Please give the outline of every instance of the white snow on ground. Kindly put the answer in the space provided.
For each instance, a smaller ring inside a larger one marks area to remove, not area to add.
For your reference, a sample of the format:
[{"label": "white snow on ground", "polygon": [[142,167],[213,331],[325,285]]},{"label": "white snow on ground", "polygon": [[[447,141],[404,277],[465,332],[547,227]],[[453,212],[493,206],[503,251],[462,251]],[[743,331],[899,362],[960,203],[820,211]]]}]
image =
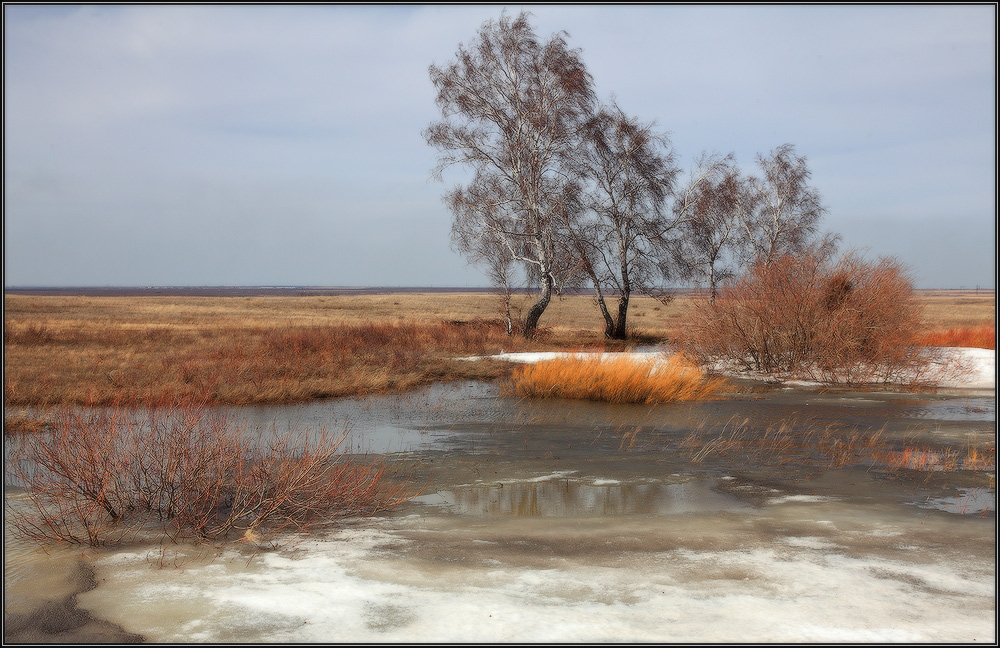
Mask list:
[{"label": "white snow on ground", "polygon": [[640,360],[657,359],[665,354],[658,350],[649,350],[648,351],[626,352],[536,352],[503,353],[491,356],[471,356],[458,359],[472,361],[486,359],[493,359],[519,363],[530,364],[561,358],[575,357],[580,358],[592,358],[603,357],[607,358],[628,357]]},{"label": "white snow on ground", "polygon": [[[487,552],[455,558],[453,562],[425,561],[407,554],[413,541],[404,536],[407,526],[431,535],[431,542],[460,542],[466,531],[442,530],[416,517],[303,542],[294,552],[263,553],[247,566],[245,555],[226,550],[208,564],[199,560],[180,569],[158,567],[153,560],[132,554],[100,560],[101,587],[79,596],[84,608],[159,642],[611,642],[919,642],[995,640],[995,568],[987,561],[952,556],[917,562],[841,551],[837,541],[817,525],[817,535],[791,536],[772,546],[753,545],[719,551],[664,546],[661,551],[616,554],[598,561],[552,556],[535,566],[502,558],[477,563]],[[462,546],[473,553],[475,543]]]},{"label": "white snow on ground", "polygon": [[988,389],[995,389],[996,379],[996,351],[987,349],[950,347],[941,349],[943,359],[949,359],[960,364],[962,369],[961,375],[942,379],[940,385],[946,387]]},{"label": "white snow on ground", "polygon": [[[955,347],[939,348],[939,357],[932,363],[931,376],[941,388],[995,389],[996,377],[996,350]],[[540,352],[506,353],[490,356],[474,356],[459,359],[472,361],[486,358],[521,363],[535,363],[560,358],[572,357],[585,358],[613,358],[628,357],[637,360],[662,359],[672,354],[669,350],[650,349],[630,352]],[[738,377],[775,380],[774,376],[764,376],[722,371]],[[786,384],[814,385],[819,383],[797,380],[785,380]]]}]

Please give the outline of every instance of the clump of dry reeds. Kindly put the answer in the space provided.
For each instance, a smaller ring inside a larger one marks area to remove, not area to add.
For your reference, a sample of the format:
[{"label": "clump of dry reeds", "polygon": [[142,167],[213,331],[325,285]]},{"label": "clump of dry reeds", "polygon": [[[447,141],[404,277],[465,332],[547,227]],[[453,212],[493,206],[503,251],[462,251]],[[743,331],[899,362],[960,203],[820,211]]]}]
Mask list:
[{"label": "clump of dry reeds", "polygon": [[992,473],[996,464],[996,443],[984,445],[969,443],[960,448],[916,443],[890,439],[883,430],[863,430],[832,425],[821,426],[791,419],[759,429],[748,419],[734,418],[720,428],[693,430],[680,444],[696,464],[711,456],[742,462],[750,461],[767,465],[812,469],[837,468],[859,466],[891,473],[903,470],[932,472],[962,470]]},{"label": "clump of dry reeds", "polygon": [[589,357],[571,355],[524,366],[516,370],[505,387],[505,393],[534,398],[566,398],[621,403],[651,404],[678,401],[702,400],[717,392],[725,382],[721,378],[710,378],[697,366],[680,354],[661,360],[606,356],[602,354],[595,354]]},{"label": "clump of dry reeds", "polygon": [[985,325],[975,327],[959,327],[928,332],[918,335],[916,339],[917,343],[922,346],[943,347],[960,347],[990,349],[996,349],[996,340],[995,325]]},{"label": "clump of dry reeds", "polygon": [[148,533],[165,534],[171,539],[221,540],[238,534],[254,540],[267,531],[302,530],[337,517],[374,514],[406,500],[402,484],[388,485],[384,466],[378,462],[347,458],[337,453],[344,435],[325,435],[298,443],[291,432],[271,438],[247,433],[199,405],[183,404],[139,409],[121,407],[61,409],[53,419],[49,434],[24,435],[7,441],[6,469],[9,482],[24,489],[31,506],[10,508],[7,518],[18,531],[34,539],[93,545],[115,544]]}]

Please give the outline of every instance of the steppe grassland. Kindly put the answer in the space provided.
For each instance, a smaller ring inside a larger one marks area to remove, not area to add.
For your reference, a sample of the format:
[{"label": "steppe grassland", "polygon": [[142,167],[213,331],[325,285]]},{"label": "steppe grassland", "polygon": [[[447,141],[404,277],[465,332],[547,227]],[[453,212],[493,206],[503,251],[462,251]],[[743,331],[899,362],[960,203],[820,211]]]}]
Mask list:
[{"label": "steppe grassland", "polygon": [[[169,326],[178,329],[290,326],[325,326],[362,323],[410,321],[426,323],[447,320],[493,319],[500,316],[499,299],[496,295],[477,293],[395,293],[397,294],[299,297],[102,297],[5,295],[5,325],[42,324],[59,327],[111,325],[134,328]],[[994,322],[996,305],[994,291],[957,291],[917,291],[917,298],[923,308],[923,321],[928,330],[982,325]],[[693,298],[687,295],[680,295],[666,305],[650,297],[632,296],[629,314],[631,323],[643,333],[652,336],[667,336],[678,331]],[[542,318],[542,326],[555,331],[599,333],[603,323],[590,295],[574,295],[554,298]],[[514,312],[527,310],[533,302],[533,296],[514,296]]]},{"label": "steppe grassland", "polygon": [[560,320],[585,329],[574,331],[557,325],[534,341],[508,336],[497,318],[497,297],[471,294],[398,294],[333,297],[125,297],[5,296],[5,404],[34,405],[65,403],[156,402],[190,398],[210,403],[286,403],[345,395],[405,390],[431,381],[492,378],[510,369],[503,363],[457,362],[456,357],[512,351],[579,346],[601,342],[599,328],[575,314],[573,306],[587,306],[589,299],[556,300],[549,312],[553,324]]},{"label": "steppe grassland", "polygon": [[[336,297],[73,297],[5,296],[5,432],[66,431],[47,446],[48,434],[27,437],[42,444],[39,455],[64,449],[69,457],[116,456],[114,452],[95,453],[77,452],[76,446],[87,438],[99,445],[119,438],[105,432],[115,426],[83,426],[94,434],[80,435],[77,427],[18,413],[19,405],[176,403],[197,409],[199,403],[235,403],[292,402],[342,395],[404,390],[436,380],[486,379],[509,375],[514,368],[504,362],[463,362],[456,357],[510,351],[576,348],[601,344],[612,351],[624,345],[603,344],[602,323],[589,297],[577,296],[555,300],[542,321],[547,326],[536,341],[507,336],[497,317],[497,297],[479,294],[397,294]],[[926,331],[994,324],[995,299],[990,295],[923,295]],[[995,446],[964,450],[870,445],[867,456],[911,470],[948,460],[966,470],[995,469]],[[634,299],[631,316],[640,341],[670,340],[682,332],[682,319],[693,301],[683,296],[666,305],[648,298]],[[345,510],[399,500],[391,489],[373,488],[360,494],[319,492],[319,500]],[[123,527],[87,517],[76,525],[93,533],[90,541],[106,541],[106,533],[126,533],[141,527],[132,519]],[[217,452],[225,436],[210,435],[200,438],[179,437],[181,453]],[[694,458],[707,452],[760,447],[757,439],[729,439],[725,442],[708,437]],[[782,427],[766,449],[780,459],[800,442]],[[256,518],[249,516],[250,526],[243,530],[244,520],[222,520],[222,531],[253,532]],[[142,466],[142,461],[113,465],[112,474]],[[298,469],[283,454],[275,457],[274,465]],[[376,479],[383,475],[380,465],[360,466]],[[517,298],[516,309],[530,307],[530,297]],[[312,477],[326,475],[307,464],[303,469]],[[104,477],[82,464],[82,476]],[[118,407],[107,410],[117,417],[130,410]],[[196,518],[217,515],[211,505]],[[822,434],[816,442],[821,450],[830,444]],[[838,449],[845,439],[832,439]],[[858,439],[846,439],[852,449]]]},{"label": "steppe grassland", "polygon": [[[599,345],[612,351],[623,347],[603,340],[603,320],[589,295],[554,298],[542,319],[543,333],[531,341],[506,336],[499,318],[500,297],[478,293],[399,293],[376,295],[281,297],[105,297],[5,295],[5,406],[126,401],[151,402],[190,397],[216,403],[293,402],[344,395],[404,390],[436,380],[487,379],[509,374],[510,367],[500,362],[473,363],[457,361],[455,357],[512,351],[579,348]],[[917,294],[924,308],[924,328],[929,331],[994,323],[995,293],[943,291]],[[683,319],[693,300],[685,294],[666,304],[647,297],[633,297],[629,314],[637,343],[671,341],[683,333]],[[534,298],[520,295],[514,298],[514,314],[528,309]]]},{"label": "steppe grassland", "polygon": [[[5,325],[41,324],[53,328],[108,325],[133,329],[168,326],[176,330],[206,330],[238,327],[261,328],[280,326],[329,326],[407,321],[417,323],[498,318],[500,314],[498,296],[474,293],[396,293],[398,294],[300,297],[104,297],[5,295]],[[542,318],[542,326],[554,331],[599,332],[603,322],[590,296],[570,296],[553,299]],[[686,310],[689,298],[681,297],[666,305],[647,297],[633,297],[629,316],[648,333],[654,335],[669,332]],[[526,311],[535,299],[529,296],[514,296],[514,311]]]},{"label": "steppe grassland", "polygon": [[928,291],[916,291],[916,298],[923,308],[923,324],[927,332],[957,328],[972,328],[987,325],[995,325],[996,304],[994,291],[959,291]]}]

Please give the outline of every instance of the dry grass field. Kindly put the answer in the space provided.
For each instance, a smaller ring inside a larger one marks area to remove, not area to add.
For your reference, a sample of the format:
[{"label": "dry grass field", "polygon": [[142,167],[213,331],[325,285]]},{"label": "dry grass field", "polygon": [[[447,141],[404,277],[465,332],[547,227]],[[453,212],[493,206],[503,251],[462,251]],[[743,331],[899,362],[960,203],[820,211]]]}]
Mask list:
[{"label": "dry grass field", "polygon": [[[541,320],[541,334],[533,341],[507,337],[499,320],[499,297],[480,293],[398,293],[375,295],[292,297],[51,296],[8,294],[4,296],[5,406],[65,403],[157,402],[192,398],[212,403],[293,402],[344,395],[404,390],[433,381],[498,377],[511,371],[504,363],[471,363],[454,360],[458,356],[512,351],[592,347],[623,348],[602,339],[603,322],[589,295],[555,298]],[[994,324],[995,300],[994,292],[941,291],[917,294],[924,307],[924,332]],[[647,297],[633,298],[629,316],[635,336],[628,344],[670,341],[683,332],[683,318],[695,298],[683,295],[666,304]],[[515,311],[529,308],[532,297],[515,298]]]},{"label": "dry grass field", "polygon": [[957,328],[968,328],[995,324],[996,305],[994,291],[927,290],[929,291],[916,291],[916,296],[923,309],[923,321],[926,331],[943,330]]},{"label": "dry grass field", "polygon": [[[109,297],[5,295],[5,325],[42,324],[60,329],[71,327],[115,326],[131,329],[169,327],[174,330],[194,330],[304,326],[333,326],[395,322],[428,323],[498,318],[501,314],[499,298],[493,295],[478,293],[400,293],[396,294],[301,297],[266,296],[262,297]],[[541,322],[543,328],[576,334],[601,333],[603,321],[590,296],[571,296],[553,299]],[[651,298],[633,296],[629,318],[646,333],[660,335],[675,329],[690,300],[681,296],[666,306]],[[533,297],[517,296],[514,300],[514,311],[525,310],[533,303]]]}]

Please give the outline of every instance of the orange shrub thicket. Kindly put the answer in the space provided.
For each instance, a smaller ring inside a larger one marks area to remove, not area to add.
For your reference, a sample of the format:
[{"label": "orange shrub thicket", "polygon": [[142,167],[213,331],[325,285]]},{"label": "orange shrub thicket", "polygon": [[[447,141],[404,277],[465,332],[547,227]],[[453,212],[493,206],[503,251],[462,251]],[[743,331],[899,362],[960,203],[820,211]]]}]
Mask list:
[{"label": "orange shrub thicket", "polygon": [[376,462],[345,457],[337,453],[343,436],[320,435],[317,440],[292,443],[292,432],[270,439],[248,434],[202,407],[183,404],[139,410],[123,407],[62,409],[51,425],[51,433],[23,435],[8,441],[6,472],[12,484],[23,487],[30,507],[9,507],[8,518],[16,530],[34,539],[93,545],[111,545],[153,532],[175,539],[182,537],[210,540],[241,534],[253,540],[265,531],[302,530],[337,517],[373,514],[404,502],[403,485],[386,485],[384,466]]},{"label": "orange shrub thicket", "polygon": [[515,371],[505,386],[505,393],[535,398],[567,398],[610,402],[651,404],[675,401],[688,401],[704,399],[717,391],[725,381],[721,379],[707,378],[702,370],[679,354],[659,363],[654,359],[611,358],[599,354],[593,357],[569,356],[523,366]]},{"label": "orange shrub thicket", "polygon": [[884,258],[872,263],[850,253],[835,263],[822,254],[811,252],[802,255],[782,257],[771,263],[755,265],[748,274],[724,289],[714,304],[704,302],[692,310],[685,343],[701,360],[724,359],[744,370],[791,374],[834,382],[857,384],[876,382],[910,382],[919,378],[926,363],[926,355],[912,345],[920,322],[920,310],[913,296],[912,284],[899,261]]},{"label": "orange shrub thicket", "polygon": [[994,326],[985,325],[977,327],[965,327],[953,328],[942,331],[933,331],[918,335],[916,339],[918,345],[933,347],[961,347],[991,349],[996,349],[996,335]]}]

